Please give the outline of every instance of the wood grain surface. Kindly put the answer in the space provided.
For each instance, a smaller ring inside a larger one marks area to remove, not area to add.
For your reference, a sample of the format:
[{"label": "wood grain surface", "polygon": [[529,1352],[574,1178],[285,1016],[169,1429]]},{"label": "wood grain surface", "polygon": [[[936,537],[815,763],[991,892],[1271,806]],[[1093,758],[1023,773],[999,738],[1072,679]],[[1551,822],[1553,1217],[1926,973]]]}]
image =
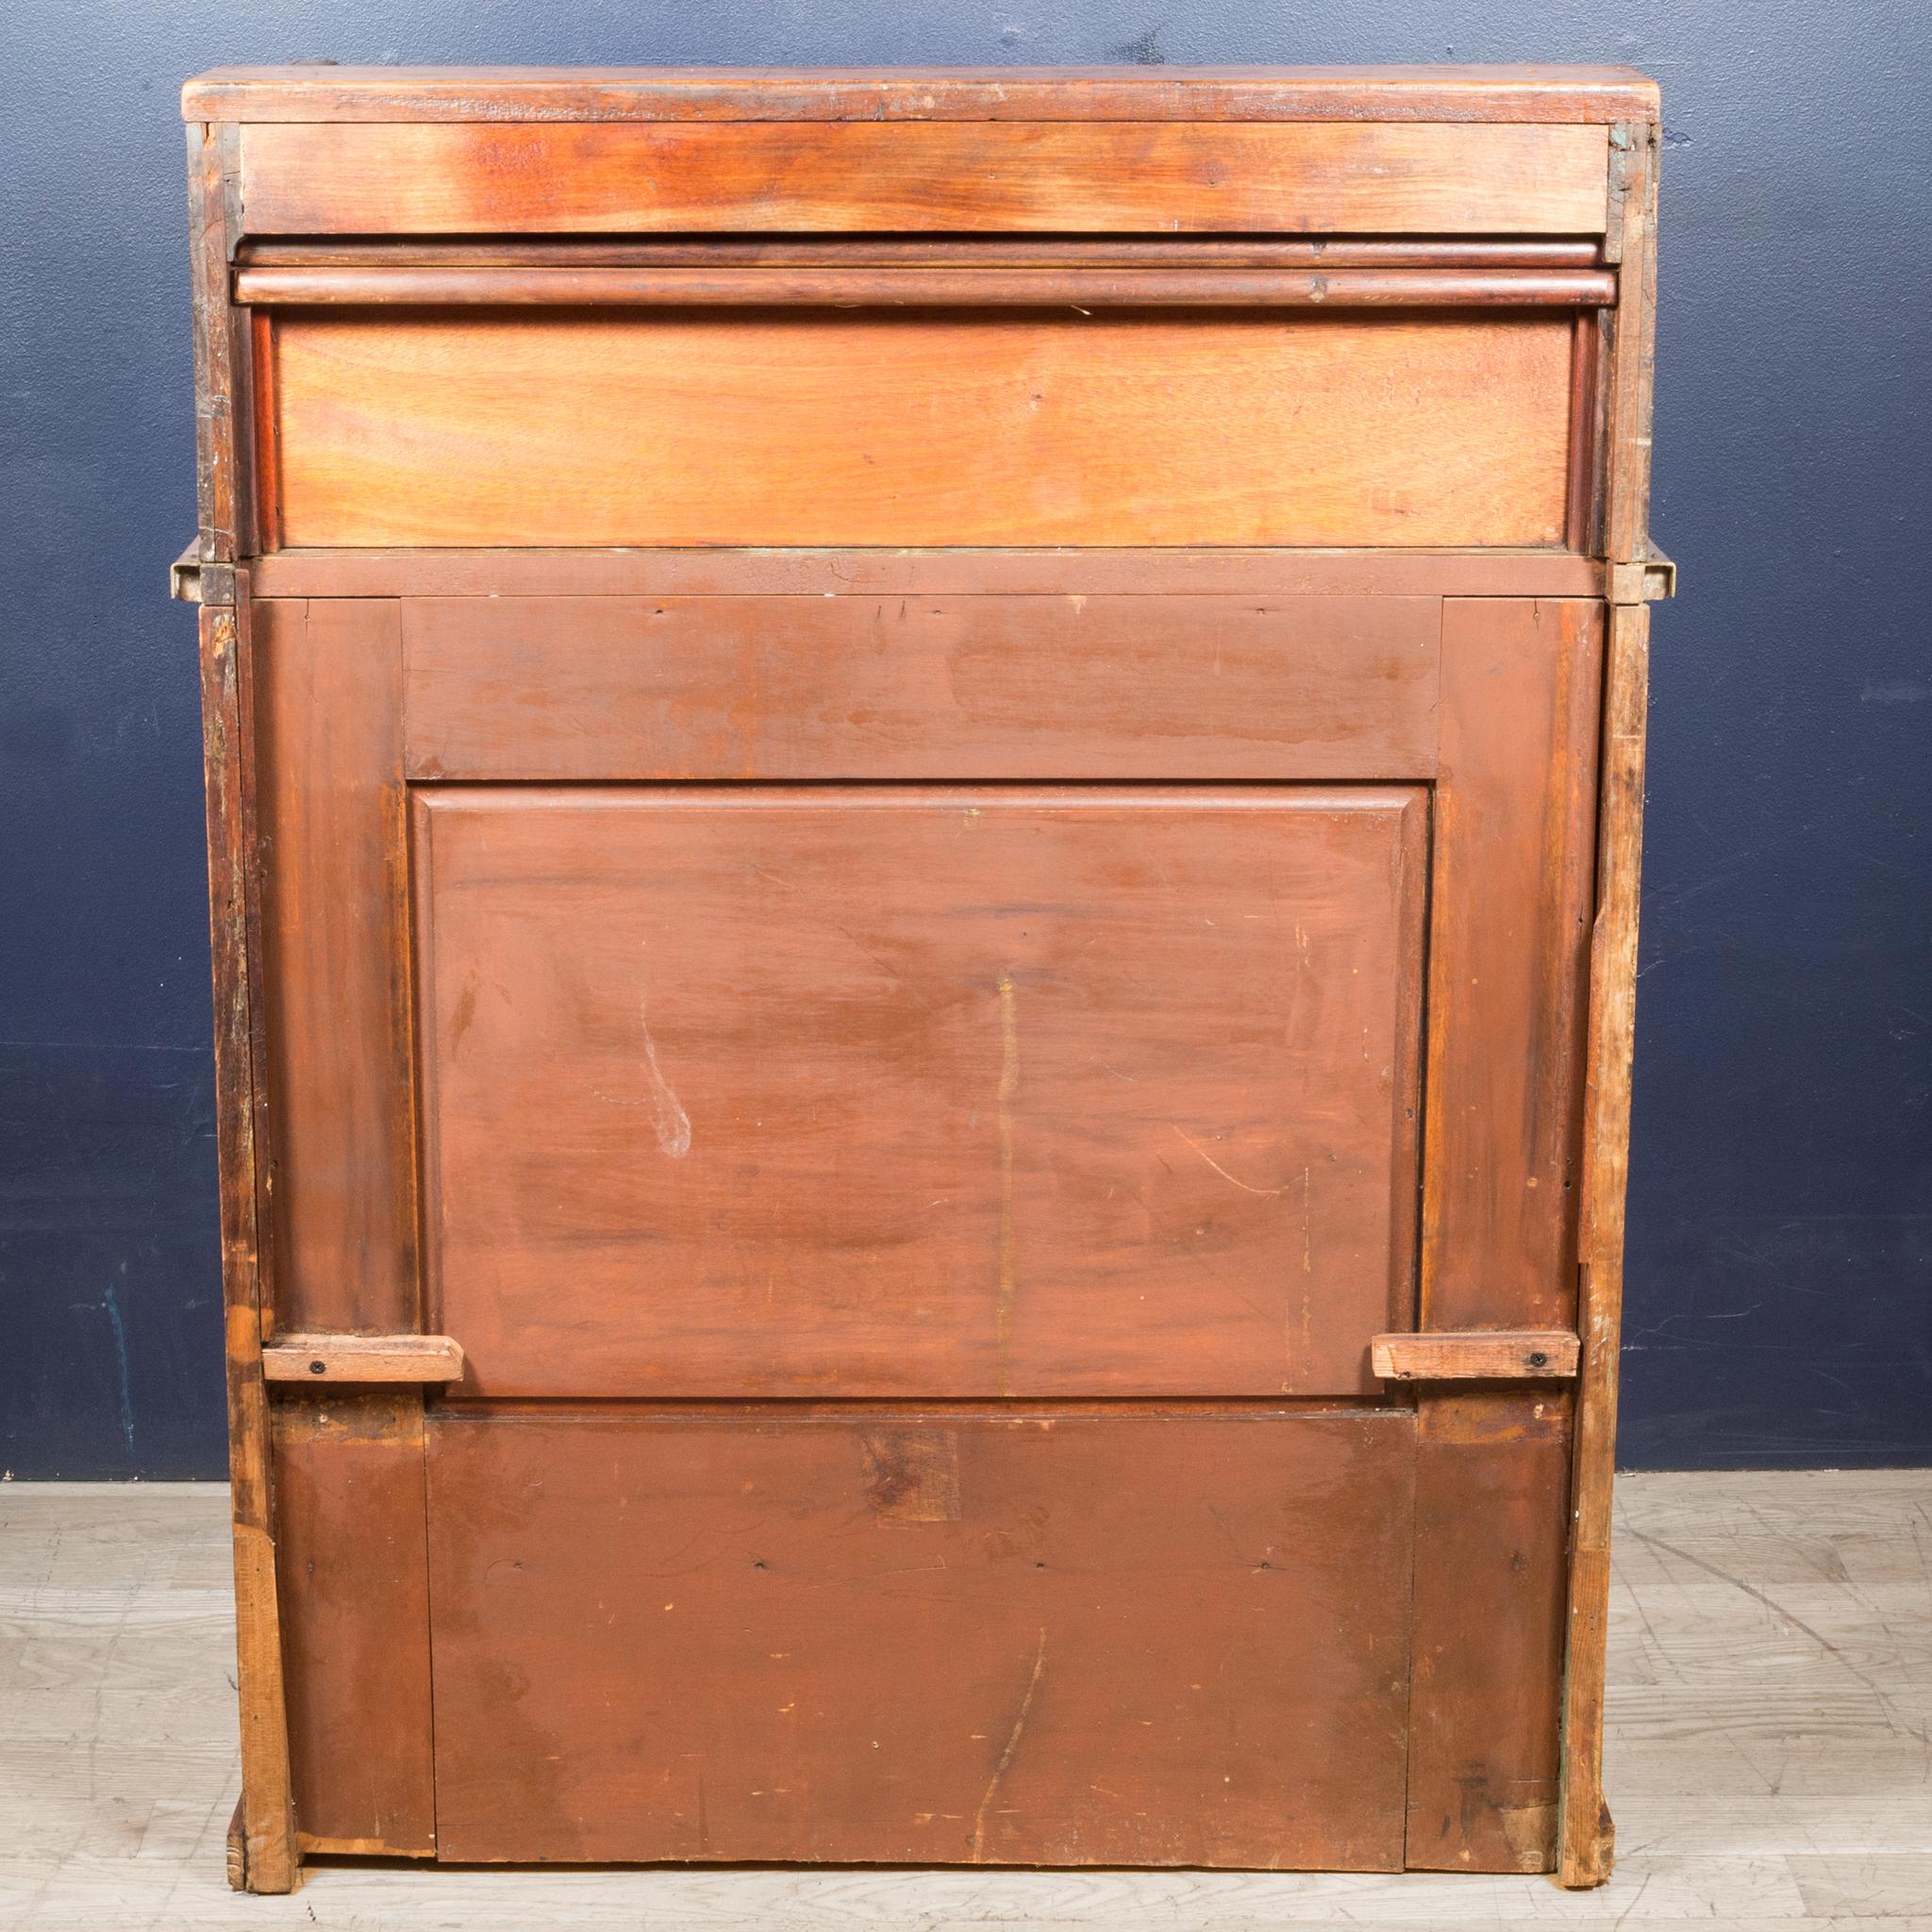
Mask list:
[{"label": "wood grain surface", "polygon": [[242,202],[251,234],[360,234],[1000,230],[1068,233],[1602,234],[1607,219],[1607,137],[1602,125],[1351,122],[1249,124],[1117,123],[255,123],[241,127]]},{"label": "wood grain surface", "polygon": [[185,83],[183,109],[189,119],[257,121],[638,121],[782,122],[910,120],[1017,121],[1360,121],[1603,123],[1657,117],[1657,85],[1630,66],[1551,64],[1294,67],[1267,65],[944,68],[918,70],[864,68],[416,67],[332,65],[216,68]]},{"label": "wood grain surface", "polygon": [[435,1850],[423,1407],[416,1391],[284,1401],[275,1411],[275,1467],[294,1807],[305,1847],[386,1856],[427,1856]]},{"label": "wood grain surface", "polygon": [[259,747],[259,820],[269,861],[261,867],[265,1009],[269,1020],[269,1104],[276,1162],[272,1208],[279,1262],[276,1325],[296,1330],[402,1333],[418,1327],[413,1131],[401,758],[402,667],[397,612],[393,604],[333,600],[262,605],[255,717]]},{"label": "wood grain surface", "polygon": [[1413,1416],[1387,1410],[1290,1414],[1238,1409],[1187,1419],[908,1414],[897,1421],[441,1419],[429,1424],[439,1851],[452,1859],[1117,1864],[1393,1869],[1401,1864]]},{"label": "wood grain surface", "polygon": [[1572,331],[1562,313],[1463,318],[1374,315],[871,317],[800,314],[408,313],[279,312],[275,377],[282,541],[291,545],[475,545],[1561,544],[1567,511]]},{"label": "wood grain surface", "polygon": [[1573,1328],[1575,1307],[1574,1251],[1594,846],[1594,791],[1604,626],[1601,607],[1580,602],[1470,599],[1444,603],[1441,746],[1431,885],[1429,1024],[1421,1326]]},{"label": "wood grain surface", "polygon": [[1405,779],[1435,774],[1441,606],[1435,598],[1095,596],[1058,596],[413,598],[402,604],[405,766],[410,779],[527,780],[707,779]]},{"label": "wood grain surface", "polygon": [[471,1393],[560,1396],[1371,1393],[1369,1337],[1410,1319],[1424,808],[1419,789],[437,789],[415,815],[430,1320],[465,1347]]}]

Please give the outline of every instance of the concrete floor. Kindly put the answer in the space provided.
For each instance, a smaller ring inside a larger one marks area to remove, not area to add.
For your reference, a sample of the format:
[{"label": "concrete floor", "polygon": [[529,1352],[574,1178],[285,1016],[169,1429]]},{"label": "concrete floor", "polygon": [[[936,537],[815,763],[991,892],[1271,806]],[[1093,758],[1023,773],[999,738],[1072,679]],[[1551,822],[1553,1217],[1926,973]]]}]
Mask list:
[{"label": "concrete floor", "polygon": [[1735,1928],[1795,1924],[1932,1928],[1932,1472],[1638,1476],[1621,1485],[1610,1678],[1609,1785],[1619,1827],[1620,1869],[1602,1891],[1574,1895],[1529,1877],[718,1870],[509,1871],[315,1864],[292,1899],[239,1898],[225,1888],[223,1840],[238,1790],[225,1491],[214,1486],[0,1485],[0,1926],[33,1932],[221,1927],[453,1928],[648,1927],[654,1932],[755,1926],[765,1932],[875,1927],[909,1932],[1003,1927],[1227,1932],[1334,1922],[1371,1927],[1616,1924]]}]

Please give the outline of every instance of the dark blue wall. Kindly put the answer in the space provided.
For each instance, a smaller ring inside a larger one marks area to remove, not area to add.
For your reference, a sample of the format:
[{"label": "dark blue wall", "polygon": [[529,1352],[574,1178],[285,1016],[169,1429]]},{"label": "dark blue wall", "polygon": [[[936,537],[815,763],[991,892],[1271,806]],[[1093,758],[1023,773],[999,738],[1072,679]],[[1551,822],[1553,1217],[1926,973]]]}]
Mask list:
[{"label": "dark blue wall", "polygon": [[1924,0],[1719,0],[1695,8],[1641,0],[725,0],[545,6],[539,0],[285,0],[285,5],[11,0],[0,83],[5,591],[0,713],[0,1465],[19,1475],[217,1474],[224,1466],[199,754],[191,614],[163,601],[165,565],[193,529],[192,416],[178,81],[231,61],[906,63],[1631,60],[1664,82],[1667,122],[1655,527],[1685,570],[1686,598],[1657,617],[1631,1230],[1624,1458],[1634,1466],[1920,1462],[1932,1456],[1932,903],[1928,525],[1932,525],[1932,146],[1923,124],[1932,19]]}]

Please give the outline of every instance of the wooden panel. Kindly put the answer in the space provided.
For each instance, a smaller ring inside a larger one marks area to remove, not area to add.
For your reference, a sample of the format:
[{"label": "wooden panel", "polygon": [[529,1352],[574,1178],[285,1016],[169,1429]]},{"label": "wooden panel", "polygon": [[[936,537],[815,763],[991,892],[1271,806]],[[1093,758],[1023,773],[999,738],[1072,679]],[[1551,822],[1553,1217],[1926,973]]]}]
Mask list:
[{"label": "wooden panel", "polygon": [[1607,131],[1592,125],[1300,123],[1264,125],[929,123],[548,124],[545,123],[248,124],[242,130],[242,204],[249,232],[266,235],[856,230],[956,230],[1597,235],[1607,225]]},{"label": "wooden panel", "polygon": [[941,1416],[799,1421],[440,1419],[430,1424],[439,1846],[445,1858],[1208,1865],[1390,1869],[1401,1864],[1413,1422],[1407,1412],[1367,1411],[1137,1418]]},{"label": "wooden panel", "polygon": [[188,81],[182,98],[189,117],[257,121],[1231,121],[1611,122],[1657,117],[1657,85],[1628,66],[1533,64],[1442,66],[1174,66],[1069,68],[811,69],[313,66],[223,67]]},{"label": "wooden panel", "polygon": [[1421,1326],[1574,1328],[1575,1317],[1574,1232],[1593,844],[1595,750],[1600,705],[1602,615],[1595,604],[1452,599],[1444,608],[1440,752],[1431,892],[1428,1056]]},{"label": "wooden panel", "polygon": [[291,1329],[390,1333],[416,1327],[417,1308],[401,770],[401,658],[396,607],[383,601],[263,605],[258,681],[263,925],[275,1177],[271,1199],[279,1266],[278,1326]]},{"label": "wooden panel", "polygon": [[464,1367],[462,1348],[451,1338],[432,1335],[351,1336],[322,1334],[284,1334],[263,1351],[264,1375],[270,1381],[300,1383],[394,1383],[433,1384],[459,1380]]},{"label": "wooden panel", "polygon": [[1565,1475],[1569,1456],[1568,1392],[1461,1391],[1424,1398],[1418,1418],[1413,1678],[1410,1716],[1407,1863],[1419,1869],[1541,1872],[1554,1864],[1557,1812],[1558,1688],[1563,1635],[1566,1544]]},{"label": "wooden panel", "polygon": [[1575,1333],[1559,1330],[1500,1330],[1485,1332],[1421,1333],[1390,1334],[1373,1339],[1371,1356],[1374,1373],[1386,1380],[1424,1380],[1564,1379],[1575,1375],[1580,1343]]},{"label": "wooden panel", "polygon": [[1155,550],[1113,548],[1082,550],[657,550],[287,549],[257,559],[252,567],[257,597],[391,597],[877,595],[1245,595],[1270,599],[1309,596],[1601,596],[1604,568],[1594,558],[1554,551]]},{"label": "wooden panel", "polygon": [[435,1845],[423,1414],[420,1395],[410,1392],[287,1403],[276,1407],[275,1433],[277,1524],[295,1808],[304,1841],[330,1840],[334,1849],[394,1855],[427,1855]]},{"label": "wooden panel", "polygon": [[1572,325],[1561,314],[1465,319],[1380,316],[843,317],[821,314],[358,315],[319,311],[277,314],[275,329],[282,539],[292,545],[531,544],[1553,544],[1562,541],[1567,502]]},{"label": "wooden panel", "polygon": [[1424,598],[1258,599],[1068,596],[573,599],[567,604],[519,597],[414,599],[403,608],[407,772],[418,779],[1127,778],[1387,779],[1434,775],[1440,603]]},{"label": "wooden panel", "polygon": [[1419,790],[1181,790],[440,791],[419,799],[415,831],[424,1023],[427,1267],[437,1327],[463,1342],[475,1392],[504,1395],[1370,1393],[1368,1338],[1409,1320],[1424,801]]}]

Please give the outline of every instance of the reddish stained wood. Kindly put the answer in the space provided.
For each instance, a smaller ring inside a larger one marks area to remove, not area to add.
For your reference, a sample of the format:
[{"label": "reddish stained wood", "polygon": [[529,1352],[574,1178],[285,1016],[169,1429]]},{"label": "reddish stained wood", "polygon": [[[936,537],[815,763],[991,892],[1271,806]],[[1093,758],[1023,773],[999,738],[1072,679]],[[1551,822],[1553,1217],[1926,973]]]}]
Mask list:
[{"label": "reddish stained wood", "polygon": [[254,307],[714,307],[1197,308],[1595,307],[1615,300],[1616,276],[1600,270],[1289,270],[1009,267],[611,268],[334,266],[297,268],[243,268],[235,278],[235,300]]},{"label": "reddish stained wood", "polygon": [[621,596],[652,597],[998,595],[1044,597],[1223,595],[1262,598],[1464,596],[1597,597],[1604,591],[1604,568],[1597,559],[1551,550],[1417,551],[1160,548],[843,551],[824,549],[596,551],[535,548],[483,552],[467,549],[289,549],[257,560],[253,572],[257,598]]},{"label": "reddish stained wood", "polygon": [[1542,1872],[1554,1863],[1558,1795],[1558,1686],[1562,1645],[1567,1523],[1562,1500],[1570,1443],[1568,1391],[1494,1391],[1424,1395],[1419,1411],[1412,1674],[1406,1863],[1423,1870]]},{"label": "reddish stained wood", "polygon": [[1619,305],[1612,320],[1607,401],[1604,546],[1611,560],[1639,560],[1649,555],[1648,516],[1650,491],[1656,319],[1656,215],[1658,182],[1659,128],[1646,125],[1617,128],[1611,160],[1618,218],[1615,246],[1622,262]]},{"label": "reddish stained wood", "polygon": [[472,235],[424,238],[308,237],[243,239],[235,259],[243,270],[295,268],[1140,268],[1254,270],[1374,268],[1461,271],[1521,268],[1555,271],[1600,268],[1602,245],[1597,240],[1539,237],[1379,238],[1326,237],[1014,236],[992,233],[875,236],[835,233],[813,236],[579,237],[558,240]]},{"label": "reddish stained wood", "polygon": [[435,1852],[423,1409],[420,1396],[410,1391],[284,1403],[275,1411],[275,1439],[278,1539],[294,1805],[305,1845],[311,1849],[338,1849],[344,1840],[365,1855],[426,1856]]},{"label": "reddish stained wood", "polygon": [[1602,125],[1357,123],[926,123],[873,121],[841,123],[249,123],[241,128],[242,205],[252,234],[641,233],[805,230],[1410,234],[1602,234],[1607,220],[1607,134]]},{"label": "reddish stained wood", "polygon": [[403,606],[405,766],[411,779],[1392,779],[1434,776],[1440,613],[1437,599],[1075,596],[1005,597],[414,598]]},{"label": "reddish stained wood", "polygon": [[1612,609],[1607,674],[1598,896],[1591,962],[1588,1089],[1586,1093],[1580,1310],[1583,1353],[1574,1479],[1569,1641],[1564,1684],[1564,1771],[1561,1880],[1570,1888],[1601,1885],[1610,1874],[1614,1838],[1602,1783],[1605,1667],[1607,1644],[1611,1503],[1617,1410],[1647,708],[1649,608],[1640,603]]},{"label": "reddish stained wood", "polygon": [[1601,607],[1574,601],[1452,600],[1445,602],[1431,926],[1421,1328],[1571,1327],[1575,1320],[1574,1248],[1593,849],[1594,782],[1603,627]]},{"label": "reddish stained wood", "polygon": [[1657,85],[1629,66],[1523,64],[1488,66],[1159,67],[867,69],[731,69],[329,66],[223,67],[186,82],[182,108],[189,118],[252,121],[598,120],[817,121],[858,120],[1233,121],[1313,120],[1607,122],[1657,118]]},{"label": "reddish stained wood", "polygon": [[1409,1317],[1424,801],[1417,788],[440,789],[418,801],[415,832],[424,1071],[426,1277],[437,1326],[463,1342],[474,1393],[572,1396],[1370,1393],[1368,1338]]},{"label": "reddish stained wood", "polygon": [[1571,325],[1560,313],[1399,315],[921,314],[416,312],[285,311],[276,329],[283,539],[299,545],[783,545],[1557,544],[1567,514]]},{"label": "reddish stained wood", "polygon": [[236,607],[202,607],[199,623],[214,995],[217,1132],[242,1779],[241,1875],[250,1890],[284,1893],[292,1888],[298,1858],[293,1836],[276,1589],[266,1394],[261,1372],[261,1289],[246,865],[252,836],[252,808],[245,783],[240,659],[247,651],[245,575],[237,575],[244,602]]},{"label": "reddish stained wood", "polygon": [[285,1329],[394,1333],[418,1326],[411,1064],[401,750],[402,672],[397,608],[386,601],[267,603],[261,609],[257,696],[264,980],[276,1174],[271,1206],[281,1266],[275,1324]]},{"label": "reddish stained wood", "polygon": [[430,1456],[439,1843],[444,1858],[1232,1866],[1391,1870],[1401,1866],[1413,1418],[1389,1410],[1124,1420],[919,1413],[896,1421],[432,1420]]}]

